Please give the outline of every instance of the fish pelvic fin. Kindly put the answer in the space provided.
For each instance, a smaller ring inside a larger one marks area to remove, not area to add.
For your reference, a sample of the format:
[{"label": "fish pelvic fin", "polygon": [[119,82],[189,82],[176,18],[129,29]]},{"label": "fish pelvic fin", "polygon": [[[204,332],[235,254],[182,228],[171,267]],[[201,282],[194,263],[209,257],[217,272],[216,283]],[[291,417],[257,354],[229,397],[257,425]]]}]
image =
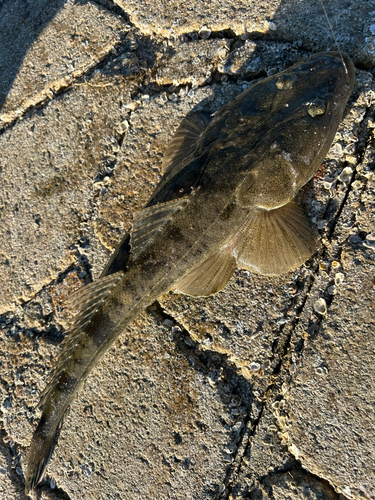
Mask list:
[{"label": "fish pelvic fin", "polygon": [[174,287],[174,290],[187,295],[203,297],[212,295],[222,290],[226,285],[234,273],[236,265],[236,260],[232,252],[232,248],[227,246],[207,259],[200,265],[177,282]]},{"label": "fish pelvic fin", "polygon": [[295,202],[290,202],[285,205],[274,210],[254,209],[249,212],[246,223],[237,236],[237,266],[262,275],[278,275],[286,273],[302,265],[315,252],[317,239],[317,232],[308,218],[300,207]]}]

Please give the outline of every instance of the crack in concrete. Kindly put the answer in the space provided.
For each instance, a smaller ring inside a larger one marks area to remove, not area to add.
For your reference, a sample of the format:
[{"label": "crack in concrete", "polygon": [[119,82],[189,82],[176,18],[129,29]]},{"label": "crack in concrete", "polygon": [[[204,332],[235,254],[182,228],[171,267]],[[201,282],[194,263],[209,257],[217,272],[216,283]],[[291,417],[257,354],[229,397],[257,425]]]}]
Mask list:
[{"label": "crack in concrete", "polygon": [[90,0],[95,4],[100,6],[104,9],[108,10],[110,12],[115,14],[125,20],[125,22],[133,26],[134,26],[131,22],[127,13],[117,4],[112,0]]},{"label": "crack in concrete", "polygon": [[274,470],[270,472],[266,475],[259,478],[258,479],[259,484],[266,486],[267,479],[277,477],[277,475],[281,473],[283,474],[296,472],[301,473],[305,476],[307,480],[306,483],[310,479],[310,483],[314,481],[314,480],[320,482],[325,488],[329,489],[331,493],[335,500],[350,500],[342,494],[339,494],[332,486],[327,480],[319,476],[304,468],[300,461],[296,459],[296,461],[299,465],[299,467],[288,466],[284,468],[284,467],[278,470]]},{"label": "crack in concrete", "polygon": [[102,50],[97,61],[87,64],[86,66],[75,71],[66,79],[62,78],[53,82],[46,88],[25,101],[21,107],[17,109],[17,117],[14,117],[15,111],[10,112],[2,116],[2,123],[0,131],[0,136],[7,130],[11,128],[28,114],[44,108],[57,97],[69,91],[77,81],[91,74],[109,61],[113,57],[118,56],[121,52],[117,52],[122,45],[127,34],[123,35],[122,32],[119,36],[119,41],[111,46],[109,50]]},{"label": "crack in concrete", "polygon": [[[4,452],[5,458],[7,465],[7,475],[11,482],[13,486],[17,489],[23,489],[23,484],[21,478],[22,472],[19,468],[19,460],[20,458],[19,453],[15,453],[15,452],[9,444],[6,448],[9,452],[9,456],[6,456]],[[11,440],[6,433],[5,429],[0,428],[0,439],[6,447],[5,443],[11,443]]]},{"label": "crack in concrete", "polygon": [[[370,129],[364,126],[368,117],[372,116],[373,112],[372,107],[368,106],[359,126],[359,135],[364,134],[364,138],[363,143],[359,145],[359,151],[356,151],[357,161],[356,166],[348,183],[348,186],[346,190],[343,198],[338,208],[332,224],[328,232],[327,238],[330,243],[331,241],[336,227],[339,221],[340,216],[346,204],[351,192],[353,188],[353,184],[358,177],[358,173],[357,168],[363,161],[367,150],[370,143],[370,139],[371,135]],[[362,178],[364,185],[362,189],[361,188],[361,193],[366,190],[367,186],[367,178],[365,182]],[[330,210],[328,205],[322,218],[324,219],[326,214]],[[345,162],[343,168],[349,163]]]},{"label": "crack in concrete", "polygon": [[238,477],[242,467],[242,461],[251,445],[251,438],[254,436],[263,414],[265,409],[266,404],[262,404],[260,410],[258,417],[255,420],[251,421],[250,415],[247,415],[243,431],[241,437],[240,445],[238,448],[234,461],[236,465],[232,468],[229,467],[224,480],[225,489],[222,496],[219,497],[219,500],[231,500],[235,481]]}]

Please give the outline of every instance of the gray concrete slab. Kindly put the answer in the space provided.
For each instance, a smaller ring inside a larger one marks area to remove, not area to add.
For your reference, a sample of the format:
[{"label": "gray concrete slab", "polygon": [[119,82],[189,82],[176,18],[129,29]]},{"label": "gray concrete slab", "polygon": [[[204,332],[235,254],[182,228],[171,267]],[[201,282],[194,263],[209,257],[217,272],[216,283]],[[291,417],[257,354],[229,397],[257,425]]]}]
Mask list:
[{"label": "gray concrete slab", "polygon": [[[40,110],[29,115],[4,132],[0,138],[2,154],[2,186],[1,199],[3,223],[0,230],[3,244],[0,252],[2,265],[0,311],[7,310],[18,299],[27,300],[74,261],[72,254],[84,246],[87,238],[86,222],[90,217],[92,199],[97,196],[101,186],[100,181],[111,168],[122,133],[121,124],[127,113],[123,106],[129,99],[135,84],[131,81],[131,74],[141,68],[138,59],[130,53],[119,57],[104,71],[94,74],[90,79],[77,82],[64,94],[51,101]],[[113,88],[113,92],[108,92],[109,87]]]},{"label": "gray concrete slab", "polygon": [[129,28],[125,20],[92,2],[84,3],[66,2],[62,0],[47,1],[43,0],[33,0],[26,3],[16,0],[12,2],[4,2],[1,8],[0,26],[1,62],[0,126],[4,126],[24,114],[27,109],[53,97],[57,93],[68,86],[100,61],[120,43]]},{"label": "gray concrete slab", "polygon": [[190,32],[206,33],[208,29],[214,32],[230,30],[238,36],[262,37],[296,44],[310,50],[316,51],[327,50],[327,44],[335,46],[332,34],[323,9],[326,11],[334,34],[342,50],[350,52],[356,63],[372,67],[374,63],[374,33],[371,27],[374,22],[374,15],[371,7],[365,2],[349,2],[338,5],[335,0],[326,0],[322,3],[309,0],[302,3],[298,0],[266,1],[253,2],[244,0],[229,2],[225,0],[215,0],[208,3],[203,0],[193,0],[185,4],[174,0],[164,0],[161,5],[157,0],[146,2],[115,0],[129,15],[131,20],[145,34],[159,34],[167,38],[175,38]]},{"label": "gray concrete slab", "polygon": [[[324,1],[339,46],[350,53],[357,67],[357,83],[348,111],[322,168],[298,197],[321,231],[321,247],[303,268],[278,278],[265,278],[238,270],[226,288],[216,296],[202,300],[167,293],[126,330],[92,374],[68,415],[46,478],[33,497],[65,499],[134,498],[369,499],[373,497],[375,436],[372,419],[375,403],[373,372],[374,166],[373,140],[374,60],[374,8],[367,3]],[[18,1],[1,3],[0,96],[1,103],[0,160],[0,414],[2,499],[23,499],[23,478],[28,446],[39,415],[35,408],[52,367],[69,318],[63,304],[75,289],[98,275],[123,232],[130,228],[133,213],[144,205],[159,179],[162,154],[180,121],[189,111],[204,108],[214,112],[258,78],[282,70],[311,52],[336,47],[317,2],[210,2],[132,2],[45,2],[29,0],[25,10]]]},{"label": "gray concrete slab", "polygon": [[[375,257],[373,239],[375,223],[374,205],[373,146],[370,145],[356,171],[356,178],[324,256],[330,264],[325,275],[318,279],[312,288],[299,324],[293,333],[302,336],[306,331],[306,340],[298,346],[297,338],[291,338],[295,346],[295,370],[285,397],[285,406],[277,415],[283,431],[283,438],[289,449],[310,471],[334,484],[337,490],[350,498],[373,498],[373,476],[375,427],[372,416],[375,394],[372,364],[374,353],[374,284],[373,274]],[[327,312],[322,315],[316,312],[318,300],[326,300]],[[339,266],[332,266],[332,262],[339,262]]]}]

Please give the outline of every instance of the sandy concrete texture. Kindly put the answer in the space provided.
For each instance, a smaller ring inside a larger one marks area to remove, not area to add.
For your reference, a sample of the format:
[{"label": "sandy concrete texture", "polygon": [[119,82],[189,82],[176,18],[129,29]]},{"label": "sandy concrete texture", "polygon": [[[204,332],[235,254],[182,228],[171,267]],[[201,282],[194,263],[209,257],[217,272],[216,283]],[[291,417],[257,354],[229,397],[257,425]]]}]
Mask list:
[{"label": "sandy concrete texture", "polygon": [[[260,277],[239,269],[222,292],[206,300],[167,293],[126,329],[93,372],[68,414],[46,477],[33,497],[47,499],[246,499],[259,500],[306,499],[341,500],[374,498],[375,403],[374,274],[375,246],[374,193],[375,2],[323,1],[337,41],[354,59],[357,81],[344,118],[324,165],[297,197],[320,230],[320,246],[312,258],[297,271],[276,278]],[[336,49],[320,4],[310,1],[143,1],[4,0],[0,6],[0,500],[22,499],[28,447],[39,416],[35,406],[55,361],[69,318],[64,302],[74,290],[98,276],[124,231],[130,229],[133,213],[145,204],[160,178],[162,155],[182,118],[195,109],[215,111],[260,78],[283,69],[317,51]]]},{"label": "sandy concrete texture", "polygon": [[281,38],[286,42],[296,42],[315,51],[327,49],[326,38],[332,39],[329,26],[324,16],[325,9],[336,37],[342,49],[350,52],[355,59],[370,66],[374,65],[374,34],[371,29],[374,15],[370,6],[364,2],[338,4],[334,0],[323,1],[323,6],[314,1],[284,0],[240,0],[236,1],[214,0],[208,3],[203,0],[193,0],[184,4],[178,0],[170,0],[139,2],[135,0],[115,0],[126,11],[132,22],[146,34],[158,33],[167,38],[179,37],[193,31],[204,35],[209,29],[213,32],[230,31],[239,36],[249,35],[253,37],[264,36],[271,39]]},{"label": "sandy concrete texture", "polygon": [[0,22],[0,42],[2,47],[0,104],[1,102],[0,123],[6,124],[23,115],[26,109],[43,101],[53,98],[53,95],[69,85],[73,80],[82,75],[104,58],[123,38],[128,29],[127,23],[121,18],[93,3],[65,1],[52,1],[24,2],[16,0],[12,2],[2,2]]}]

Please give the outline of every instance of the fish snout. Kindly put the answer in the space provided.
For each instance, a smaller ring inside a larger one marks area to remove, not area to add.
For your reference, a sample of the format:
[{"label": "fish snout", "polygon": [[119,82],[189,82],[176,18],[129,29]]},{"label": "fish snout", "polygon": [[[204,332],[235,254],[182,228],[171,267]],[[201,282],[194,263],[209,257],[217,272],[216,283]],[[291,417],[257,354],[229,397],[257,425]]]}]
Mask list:
[{"label": "fish snout", "polygon": [[355,67],[350,57],[347,53],[339,51],[325,51],[314,55],[310,57],[313,59],[325,55],[332,57],[334,57],[340,61],[341,61],[345,68],[345,72],[347,75],[350,88],[350,94],[354,88],[355,80]]}]

